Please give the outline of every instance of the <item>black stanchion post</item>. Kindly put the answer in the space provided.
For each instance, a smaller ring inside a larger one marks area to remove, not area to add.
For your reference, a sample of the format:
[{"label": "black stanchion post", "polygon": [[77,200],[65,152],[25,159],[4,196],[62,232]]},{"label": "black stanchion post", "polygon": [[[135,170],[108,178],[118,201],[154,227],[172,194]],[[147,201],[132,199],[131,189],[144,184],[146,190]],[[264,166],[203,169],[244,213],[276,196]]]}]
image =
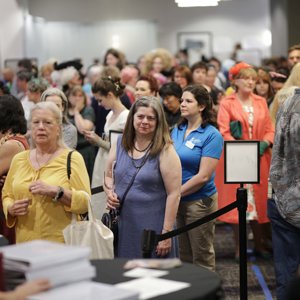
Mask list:
[{"label": "black stanchion post", "polygon": [[151,258],[151,255],[153,250],[157,243],[157,236],[155,231],[151,230],[146,230],[146,228],[143,232],[142,241],[142,248],[143,258]]},{"label": "black stanchion post", "polygon": [[239,216],[239,244],[240,260],[239,265],[240,263],[240,300],[247,300],[247,235],[246,218],[247,204],[248,206],[247,199],[247,190],[243,186],[243,184],[241,184],[240,188],[237,189],[237,200],[238,204],[237,204]]}]

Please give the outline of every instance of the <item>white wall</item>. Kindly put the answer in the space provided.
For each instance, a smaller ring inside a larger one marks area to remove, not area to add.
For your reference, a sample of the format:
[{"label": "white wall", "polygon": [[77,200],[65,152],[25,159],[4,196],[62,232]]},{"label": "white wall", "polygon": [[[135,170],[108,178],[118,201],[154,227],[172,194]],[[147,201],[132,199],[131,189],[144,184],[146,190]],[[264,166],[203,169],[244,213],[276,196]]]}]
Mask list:
[{"label": "white wall", "polygon": [[16,0],[0,0],[0,68],[4,67],[4,60],[8,58],[22,58],[24,55],[24,23],[23,12],[21,8],[17,3]]},{"label": "white wall", "polygon": [[[93,58],[98,58],[102,59],[107,48],[115,47],[121,49],[126,55],[129,62],[135,62],[137,57],[153,48],[157,47],[157,37],[155,23],[141,20],[131,21],[117,21],[113,22],[107,21],[86,24],[71,22],[48,22],[29,16],[26,19],[26,53],[32,57],[38,57],[40,65],[44,63],[50,58],[54,58],[60,62],[75,58],[81,58],[86,67],[92,63]],[[132,40],[138,41],[138,43],[132,43]]]},{"label": "white wall", "polygon": [[[178,8],[173,0],[84,0],[54,0],[50,1],[44,0],[29,0],[29,12],[33,15],[42,17],[49,21],[64,21],[84,23],[102,22],[114,20],[144,20],[156,25],[157,35],[157,45],[168,49],[174,54],[177,50],[177,32],[198,32],[207,31],[212,33],[213,54],[223,59],[229,56],[237,42],[241,42],[247,48],[257,48],[264,57],[270,56],[270,47],[264,39],[265,32],[270,29],[270,21],[269,0],[234,0],[221,3],[218,7],[206,8]],[[137,36],[126,31],[123,25],[118,29],[122,34],[122,38],[129,42],[124,50],[131,60],[136,58],[144,52],[145,46],[144,39],[148,37],[144,27],[137,24],[135,29],[141,33]],[[115,26],[111,22],[111,26],[105,26],[106,35],[98,38],[108,40],[107,35],[112,35],[112,30]],[[102,53],[107,45],[105,41],[103,44],[99,43],[98,53]],[[91,41],[86,46],[87,48],[95,44]],[[147,46],[152,46],[149,42]]]},{"label": "white wall", "polygon": [[[116,32],[120,34],[120,49],[125,51],[130,61],[136,60],[139,55],[156,47],[165,47],[173,53],[177,52],[177,32],[212,32],[213,54],[223,59],[229,56],[235,44],[240,41],[245,47],[258,49],[264,58],[271,55],[271,48],[264,39],[264,33],[270,29],[270,19],[269,0],[234,0],[221,3],[218,7],[208,8],[178,8],[173,0],[50,0],[27,0],[29,13],[34,16],[42,17],[45,21],[26,19],[26,46],[24,52],[25,56],[37,56],[41,64],[50,57],[55,57],[63,59],[82,56],[87,64],[96,56],[101,57],[111,42],[112,37]],[[4,3],[16,0],[0,0]]]},{"label": "white wall", "polygon": [[271,9],[270,7],[272,18],[272,25],[271,30],[275,33],[272,45],[272,54],[275,56],[284,56],[287,54],[289,46],[288,39],[289,41],[288,34],[288,18],[286,17],[287,13],[287,1],[290,1],[288,0],[273,0],[271,4]]},{"label": "white wall", "polygon": [[175,9],[171,19],[161,17],[159,24],[162,29],[159,36],[159,43],[164,47],[169,47],[176,50],[176,36],[177,32],[188,31],[207,31],[212,32],[213,38],[213,53],[223,59],[229,56],[232,51],[235,44],[241,42],[246,49],[257,48],[261,51],[263,56],[270,56],[270,47],[265,45],[262,36],[265,31],[270,29],[269,0],[233,0],[221,3],[219,7],[203,8],[197,8]]}]

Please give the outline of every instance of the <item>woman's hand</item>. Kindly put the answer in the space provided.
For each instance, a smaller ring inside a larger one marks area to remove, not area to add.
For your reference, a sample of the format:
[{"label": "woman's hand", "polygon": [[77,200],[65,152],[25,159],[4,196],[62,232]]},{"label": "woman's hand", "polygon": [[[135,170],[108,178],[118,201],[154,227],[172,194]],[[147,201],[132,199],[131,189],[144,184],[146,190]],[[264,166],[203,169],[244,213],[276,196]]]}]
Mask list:
[{"label": "woman's hand", "polygon": [[39,195],[43,195],[51,197],[54,197],[56,194],[57,190],[57,186],[51,186],[47,184],[40,180],[38,180],[36,181],[31,183],[29,187],[29,191],[34,195],[39,194]]},{"label": "woman's hand", "polygon": [[120,206],[120,202],[118,198],[116,193],[112,191],[109,191],[107,197],[107,207],[110,209],[115,209],[119,207]]},{"label": "woman's hand", "polygon": [[84,129],[83,133],[86,140],[90,143],[94,145],[98,145],[102,139],[93,131],[85,130]]},{"label": "woman's hand", "polygon": [[10,292],[10,293],[12,297],[7,299],[21,300],[25,300],[30,295],[36,294],[43,291],[47,290],[51,287],[49,281],[45,279],[41,279],[39,280],[35,280],[28,282],[25,283],[17,287],[14,291]]},{"label": "woman's hand", "polygon": [[81,110],[83,109],[85,105],[80,101],[76,101],[75,105],[73,106],[74,114],[74,115],[78,113],[80,114]]},{"label": "woman's hand", "polygon": [[31,201],[30,199],[22,199],[20,200],[16,200],[12,205],[8,206],[8,213],[13,217],[18,216],[22,216],[27,214],[28,212],[28,207]]},{"label": "woman's hand", "polygon": [[168,255],[171,250],[172,243],[172,239],[170,238],[165,240],[164,240],[158,243],[157,247],[156,248],[156,252],[157,256],[159,256],[163,257],[167,255]]}]

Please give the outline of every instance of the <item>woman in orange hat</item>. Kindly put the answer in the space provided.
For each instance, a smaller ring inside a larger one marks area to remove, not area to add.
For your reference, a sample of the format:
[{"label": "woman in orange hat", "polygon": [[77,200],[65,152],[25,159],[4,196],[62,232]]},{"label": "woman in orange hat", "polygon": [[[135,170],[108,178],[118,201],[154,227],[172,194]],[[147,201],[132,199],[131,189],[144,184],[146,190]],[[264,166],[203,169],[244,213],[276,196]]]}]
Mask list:
[{"label": "woman in orange hat", "polygon": [[[218,125],[221,133],[225,140],[260,140],[260,184],[247,184],[248,204],[247,216],[254,235],[254,250],[258,255],[267,256],[262,234],[262,224],[270,222],[267,216],[267,198],[268,180],[271,156],[270,147],[272,145],[274,137],[274,128],[272,124],[268,109],[267,104],[265,99],[253,93],[257,78],[257,74],[253,67],[243,62],[234,66],[230,69],[229,73],[235,92],[231,95],[226,97],[221,101],[218,116]],[[219,196],[219,208],[223,207],[236,200],[236,191],[239,186],[235,184],[224,185],[224,158],[222,156],[216,172],[216,183]],[[221,221],[233,224],[236,244],[236,258],[239,258],[238,215],[237,209],[235,209],[220,217]],[[230,122],[239,121],[242,128],[241,136],[234,136],[230,129]]]}]

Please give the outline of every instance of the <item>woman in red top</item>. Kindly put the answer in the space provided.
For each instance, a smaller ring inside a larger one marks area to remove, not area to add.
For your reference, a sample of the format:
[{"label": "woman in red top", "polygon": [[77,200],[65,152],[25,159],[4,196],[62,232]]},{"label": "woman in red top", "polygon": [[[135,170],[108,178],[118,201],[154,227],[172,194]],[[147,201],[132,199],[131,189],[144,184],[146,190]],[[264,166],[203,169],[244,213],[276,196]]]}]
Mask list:
[{"label": "woman in red top", "polygon": [[[266,255],[262,232],[263,232],[261,224],[270,222],[267,216],[267,195],[269,171],[271,155],[270,146],[272,145],[274,137],[274,128],[272,124],[268,109],[267,104],[265,99],[253,93],[257,78],[257,73],[251,66],[245,63],[239,63],[230,69],[229,73],[235,88],[235,92],[231,95],[221,100],[218,116],[218,125],[221,133],[225,140],[235,140],[230,131],[230,121],[240,121],[242,128],[242,135],[240,140],[260,140],[260,184],[246,184],[248,199],[247,219],[250,223],[254,237],[254,250],[259,254]],[[219,209],[236,200],[236,191],[239,186],[235,184],[224,184],[224,158],[222,156],[216,172],[216,183],[219,196]],[[220,217],[221,221],[233,224],[236,243],[236,257],[239,258],[238,235],[238,216],[237,209],[235,209]]]},{"label": "woman in red top", "polygon": [[[13,96],[9,95],[0,96],[0,174],[1,178],[0,191],[1,192],[4,183],[5,177],[9,169],[12,160],[15,155],[16,154],[29,148],[25,135],[27,130],[26,121],[24,115],[24,111],[20,101]],[[0,227],[0,233],[8,239],[10,244],[15,243],[15,235],[14,228],[7,228],[4,215],[2,211],[2,200],[1,204]]]}]

